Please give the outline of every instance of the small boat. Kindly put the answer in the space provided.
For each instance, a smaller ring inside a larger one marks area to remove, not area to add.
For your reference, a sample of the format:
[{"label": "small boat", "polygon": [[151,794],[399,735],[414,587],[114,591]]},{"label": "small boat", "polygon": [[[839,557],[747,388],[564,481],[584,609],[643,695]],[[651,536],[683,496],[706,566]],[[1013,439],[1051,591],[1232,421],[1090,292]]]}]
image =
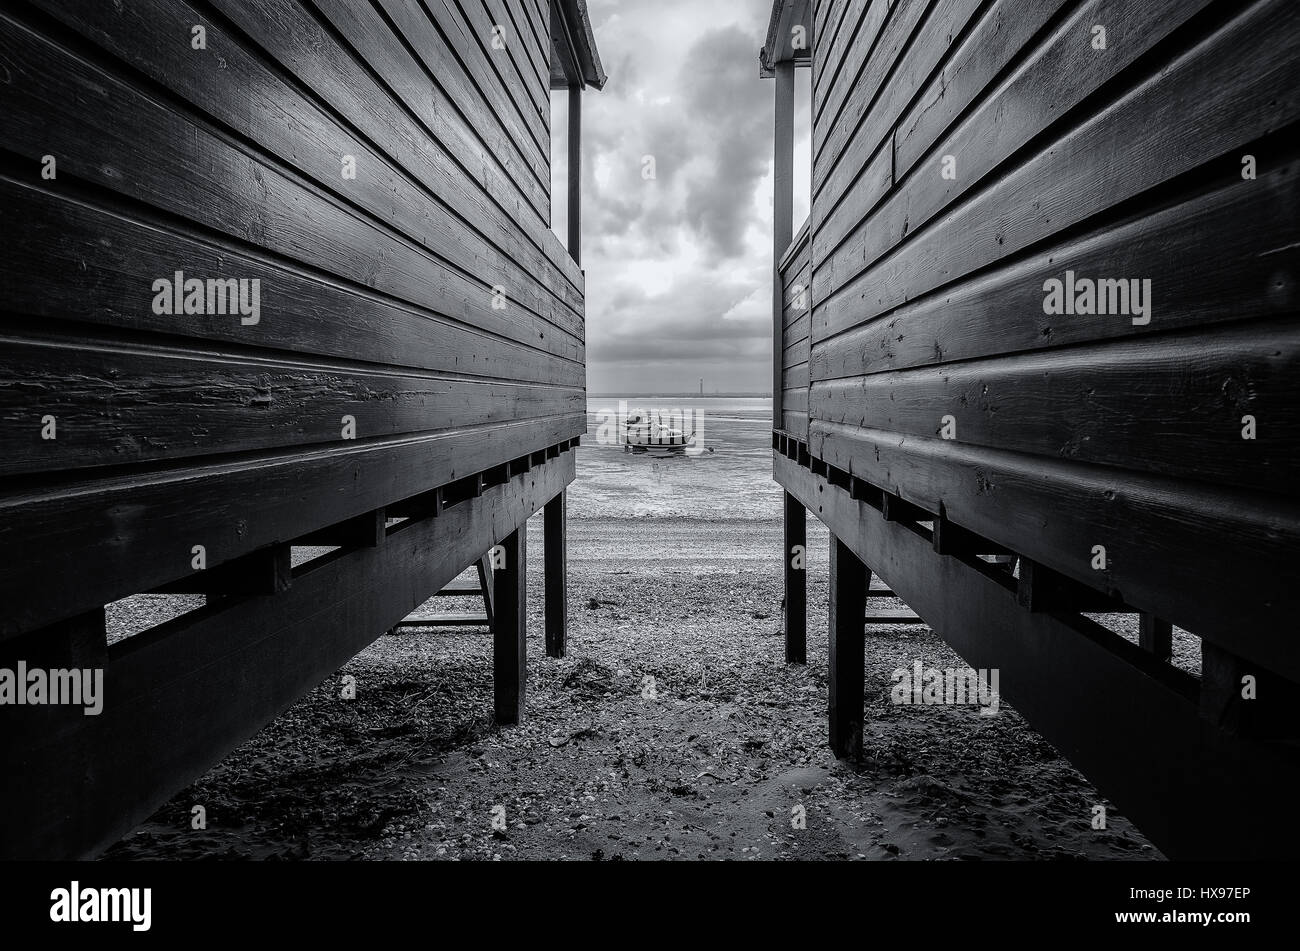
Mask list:
[{"label": "small boat", "polygon": [[671,425],[672,422],[682,422],[681,417],[669,416],[666,421],[662,413],[636,409],[627,412],[624,440],[624,451],[657,455],[668,455],[682,453],[695,445],[696,434]]}]

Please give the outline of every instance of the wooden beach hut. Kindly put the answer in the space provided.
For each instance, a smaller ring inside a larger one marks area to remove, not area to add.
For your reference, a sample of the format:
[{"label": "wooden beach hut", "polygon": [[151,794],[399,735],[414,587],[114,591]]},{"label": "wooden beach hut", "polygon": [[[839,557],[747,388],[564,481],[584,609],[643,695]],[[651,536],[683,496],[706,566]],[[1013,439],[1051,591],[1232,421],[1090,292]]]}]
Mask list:
[{"label": "wooden beach hut", "polygon": [[[0,669],[102,670],[102,711],[44,705],[0,706],[0,858],[86,857],[109,844],[495,546],[495,715],[504,724],[524,714],[526,519],[545,508],[546,644],[552,654],[564,652],[564,496],[585,422],[584,278],[578,261],[580,93],[605,83],[584,0],[493,0],[458,5],[401,0],[136,0],[123,4],[28,0],[0,10],[1,211],[7,240],[0,270]],[[145,591],[203,593],[205,606],[108,646],[104,605]],[[569,246],[551,232],[551,90],[569,90]],[[334,550],[300,564],[294,552],[310,545]]]},{"label": "wooden beach hut", "polygon": [[[831,529],[829,742],[841,757],[862,749],[864,598],[877,575],[975,668],[998,668],[1003,696],[1172,858],[1292,855],[1298,840],[1287,815],[1298,772],[1296,716],[1300,662],[1294,630],[1300,599],[1300,512],[1295,495],[1300,447],[1300,187],[1300,6],[1288,0],[776,0],[759,69],[775,81],[774,477],[785,489],[787,658],[805,659],[805,574],[791,552],[804,542],[807,511]],[[811,216],[796,233],[791,220],[795,70],[811,68]],[[1173,626],[1200,649],[1200,667],[1171,664]],[[1105,614],[1138,618],[1136,643],[1103,623]]]}]

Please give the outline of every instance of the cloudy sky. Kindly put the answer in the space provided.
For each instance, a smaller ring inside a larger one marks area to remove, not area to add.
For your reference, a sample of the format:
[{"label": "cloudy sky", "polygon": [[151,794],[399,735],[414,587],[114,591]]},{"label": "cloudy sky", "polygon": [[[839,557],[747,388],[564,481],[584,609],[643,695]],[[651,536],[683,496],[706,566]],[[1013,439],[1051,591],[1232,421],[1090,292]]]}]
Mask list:
[{"label": "cloudy sky", "polygon": [[[772,179],[773,81],[758,78],[758,53],[765,36],[772,0],[589,0],[589,9],[608,81],[603,91],[587,90],[583,102],[583,263],[587,285],[588,390],[593,393],[644,393],[696,392],[702,376],[706,392],[770,392],[771,379]],[[563,237],[566,233],[567,94],[553,94],[553,227]],[[800,70],[796,133],[795,228],[807,214],[809,135],[807,124],[807,70]],[[642,176],[652,156],[654,178]]]}]

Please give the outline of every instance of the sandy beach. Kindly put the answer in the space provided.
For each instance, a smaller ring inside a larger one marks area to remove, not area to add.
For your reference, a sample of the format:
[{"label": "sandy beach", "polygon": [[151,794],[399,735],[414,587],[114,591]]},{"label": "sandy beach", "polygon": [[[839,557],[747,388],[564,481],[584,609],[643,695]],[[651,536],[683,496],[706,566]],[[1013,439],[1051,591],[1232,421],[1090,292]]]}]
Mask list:
[{"label": "sandy beach", "polygon": [[[810,519],[808,666],[785,665],[781,629],[779,488],[771,481],[767,400],[691,400],[685,406],[705,411],[705,452],[694,458],[651,459],[596,442],[598,414],[618,401],[591,399],[592,420],[569,496],[570,625],[568,657],[556,661],[543,654],[540,571],[531,576],[527,721],[500,731],[491,722],[491,638],[485,629],[411,630],[384,636],[110,850],[109,858],[596,860],[673,859],[1059,859],[1160,858],[1159,853],[1006,703],[990,717],[974,706],[900,706],[891,702],[892,672],[901,667],[961,667],[962,661],[925,626],[869,627],[867,641],[867,726],[861,763],[836,762],[826,745],[827,535]],[[529,545],[540,558],[540,519],[530,522]],[[356,699],[339,696],[345,674],[356,678]],[[194,805],[206,809],[206,829],[190,828]],[[1094,806],[1107,806],[1106,829],[1093,829]]]}]

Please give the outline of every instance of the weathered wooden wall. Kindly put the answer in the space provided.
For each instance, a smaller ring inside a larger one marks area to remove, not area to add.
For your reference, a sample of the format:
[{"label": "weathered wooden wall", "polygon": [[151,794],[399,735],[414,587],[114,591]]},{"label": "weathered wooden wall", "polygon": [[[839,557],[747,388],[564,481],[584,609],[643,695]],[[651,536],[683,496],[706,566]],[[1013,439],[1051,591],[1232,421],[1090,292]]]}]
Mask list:
[{"label": "weathered wooden wall", "polygon": [[[786,489],[786,544],[802,539],[805,508],[832,531],[830,741],[838,756],[862,751],[862,666],[864,578],[877,574],[974,667],[1001,669],[1001,693],[1171,857],[1233,858],[1294,855],[1296,833],[1269,820],[1284,812],[1300,775],[1294,707],[1300,700],[1300,650],[1289,633],[1300,606],[1300,508],[1293,491],[1300,460],[1300,46],[1300,7],[1286,0],[820,0],[813,9],[813,178],[808,252],[786,251],[782,274],[811,271],[808,376],[797,377],[798,321],[784,324],[784,403],[793,408],[774,437],[774,476]],[[1048,290],[1070,272],[1078,279],[1150,282],[1149,314],[1052,313]],[[1199,675],[1170,663],[1171,622],[1202,638]],[[1139,614],[1136,645],[1088,616],[1113,612]],[[786,654],[802,660],[803,599],[795,599]]]},{"label": "weathered wooden wall", "polygon": [[809,375],[810,272],[808,227],[806,223],[791,245],[784,260],[779,263],[783,289],[782,394],[781,405],[784,431],[803,439],[807,439]]},{"label": "weathered wooden wall", "polygon": [[[1245,3],[1184,0],[835,0],[815,10],[811,341],[808,444],[811,455],[974,532],[1294,679],[1300,679],[1300,652],[1285,631],[1300,606],[1300,510],[1293,491],[1300,451],[1299,187],[1300,7],[1286,0]],[[1150,280],[1153,309],[1145,326],[1119,315],[1047,315],[1044,281],[1077,277]],[[1245,416],[1256,419],[1257,439],[1242,439]],[[1106,547],[1106,568],[1094,568],[1094,546]],[[1253,156],[1256,177],[1242,177],[1246,155]],[[1095,48],[1097,26],[1105,28],[1105,49]]]},{"label": "weathered wooden wall", "polygon": [[[564,441],[584,431],[583,276],[549,228],[549,21],[541,3],[421,4],[412,0],[231,0],[72,4],[34,0],[0,12],[6,82],[0,85],[0,203],[10,246],[0,265],[7,373],[0,390],[0,591],[4,634],[28,630],[189,573],[192,545],[204,544],[211,566]],[[230,315],[156,315],[152,282],[178,271],[189,277],[260,279],[260,318],[255,326]],[[46,415],[57,419],[57,439],[39,438]],[[41,178],[44,155],[57,160],[57,178]],[[356,440],[342,439],[344,416],[356,418]],[[505,26],[503,50],[491,47],[494,23]],[[192,48],[195,25],[206,29],[206,49]],[[355,178],[343,177],[344,156],[355,158]]]},{"label": "weathered wooden wall", "polygon": [[[0,214],[8,241],[0,276],[0,663],[105,668],[105,712],[7,707],[1,712],[0,858],[85,856],[106,845],[500,542],[518,560],[498,573],[522,599],[524,521],[561,494],[574,475],[573,449],[585,428],[583,274],[550,229],[551,5],[540,0],[427,3],[420,0],[133,0],[129,4],[33,0],[0,6]],[[155,280],[185,278],[260,281],[260,315],[154,312]],[[107,647],[104,605],[153,590],[206,592],[207,606]],[[505,724],[522,715],[526,622],[518,610],[495,628],[497,716]],[[292,545],[341,546],[327,558],[291,566]],[[206,568],[195,570],[195,546],[205,549]]]}]

